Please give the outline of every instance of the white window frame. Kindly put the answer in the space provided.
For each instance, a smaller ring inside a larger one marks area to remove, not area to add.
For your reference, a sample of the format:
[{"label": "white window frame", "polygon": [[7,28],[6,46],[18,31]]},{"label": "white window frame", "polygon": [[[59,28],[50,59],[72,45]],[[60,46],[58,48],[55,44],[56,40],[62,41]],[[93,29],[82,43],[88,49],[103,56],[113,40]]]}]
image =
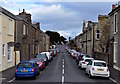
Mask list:
[{"label": "white window frame", "polygon": [[[12,48],[9,44],[8,47],[8,55],[9,59],[8,57],[8,62],[11,62],[12,60]],[[10,56],[10,57],[9,58],[9,56]]]},{"label": "white window frame", "polygon": [[114,33],[115,35],[118,31],[118,14],[116,12],[114,15]]},{"label": "white window frame", "polygon": [[117,42],[114,42],[114,51],[113,62],[116,63],[117,62],[116,57],[117,53],[116,55],[117,52],[116,49],[117,51],[116,47],[117,49]]},{"label": "white window frame", "polygon": [[[98,28],[96,31],[96,39],[99,40],[100,38],[100,30]],[[99,34],[99,39],[98,37],[97,39],[97,35]],[[98,29],[99,31],[99,32],[98,34],[97,31]]]},{"label": "white window frame", "polygon": [[[0,53],[0,65],[2,61],[2,53]],[[0,43],[0,52],[2,52],[2,45]]]},{"label": "white window frame", "polygon": [[26,26],[27,25],[23,24],[23,35],[26,35]]},{"label": "white window frame", "polygon": [[2,55],[5,56],[5,52],[6,46],[4,43],[2,46]]},{"label": "white window frame", "polygon": [[8,35],[13,35],[13,29],[12,22],[13,20],[9,18],[8,21]]}]

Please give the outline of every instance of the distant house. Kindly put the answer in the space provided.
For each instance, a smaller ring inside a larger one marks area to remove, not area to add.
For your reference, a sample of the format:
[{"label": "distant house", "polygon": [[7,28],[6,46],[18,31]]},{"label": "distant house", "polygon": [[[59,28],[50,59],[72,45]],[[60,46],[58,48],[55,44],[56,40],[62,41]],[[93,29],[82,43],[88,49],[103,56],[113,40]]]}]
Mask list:
[{"label": "distant house", "polygon": [[[100,34],[102,34],[102,30],[105,29],[103,30],[107,30],[102,27],[104,26],[102,24],[106,22],[107,19],[108,21],[108,16],[106,15],[99,15],[98,18],[98,22],[86,21],[84,19],[83,24],[83,26],[82,33],[77,36],[76,37],[76,42],[77,48],[80,48],[81,53],[91,55],[89,56],[94,56],[94,52],[102,52],[102,51],[101,47],[105,45],[101,45],[98,43],[100,43],[102,35]],[[108,32],[109,34],[109,31]]]},{"label": "distant house", "polygon": [[14,37],[15,33],[14,35],[15,23],[15,19],[16,19],[14,15],[5,9],[1,7],[0,8],[0,71],[3,71],[12,67],[15,66],[15,59],[14,44]]},{"label": "distant house", "polygon": [[109,13],[110,17],[110,41],[111,39],[110,44],[110,58],[111,62],[110,60],[110,66],[111,66],[117,70],[120,71],[120,5],[112,5],[112,11]]}]

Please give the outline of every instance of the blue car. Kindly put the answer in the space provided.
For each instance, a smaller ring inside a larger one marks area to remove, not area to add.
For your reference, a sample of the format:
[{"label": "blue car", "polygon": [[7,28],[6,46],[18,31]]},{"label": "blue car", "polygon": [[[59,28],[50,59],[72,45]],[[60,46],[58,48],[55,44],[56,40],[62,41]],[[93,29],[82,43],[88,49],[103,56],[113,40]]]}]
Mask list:
[{"label": "blue car", "polygon": [[33,61],[23,61],[21,62],[20,62],[17,66],[15,74],[15,78],[17,79],[21,77],[33,77],[34,79],[37,77],[35,76],[39,74],[39,67],[37,63]]}]

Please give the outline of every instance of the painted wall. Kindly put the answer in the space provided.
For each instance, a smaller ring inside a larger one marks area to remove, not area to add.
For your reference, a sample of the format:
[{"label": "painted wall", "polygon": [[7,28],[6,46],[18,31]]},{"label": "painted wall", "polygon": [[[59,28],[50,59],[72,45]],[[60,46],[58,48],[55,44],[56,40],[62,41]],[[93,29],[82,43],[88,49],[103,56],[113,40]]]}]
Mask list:
[{"label": "painted wall", "polygon": [[[5,54],[3,57],[2,53],[0,53],[1,55],[0,54],[1,58],[0,59],[2,59],[1,63],[0,67],[1,65],[0,71],[2,71],[14,66],[15,62],[15,58],[14,47],[11,47],[12,56],[10,61],[8,61],[8,43],[10,42],[14,42],[14,32],[15,24],[15,20],[9,17],[4,14],[1,13],[0,17],[1,16],[2,17],[1,24],[2,24],[0,28],[1,29],[2,29],[0,36],[1,37],[0,42],[1,42],[0,45],[1,49],[0,47],[1,51],[0,52],[2,52],[2,45],[5,44]],[[11,33],[8,33],[8,26],[11,25],[10,29]],[[9,23],[10,20],[10,25]]]}]

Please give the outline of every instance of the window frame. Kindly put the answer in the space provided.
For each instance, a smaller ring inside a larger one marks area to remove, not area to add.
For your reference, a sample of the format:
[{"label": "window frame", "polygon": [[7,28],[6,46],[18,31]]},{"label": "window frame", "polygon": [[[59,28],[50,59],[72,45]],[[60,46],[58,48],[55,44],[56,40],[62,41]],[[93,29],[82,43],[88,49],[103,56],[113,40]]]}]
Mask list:
[{"label": "window frame", "polygon": [[8,62],[11,62],[12,60],[12,49],[10,48],[12,48],[9,44],[8,46]]},{"label": "window frame", "polygon": [[3,44],[2,47],[2,55],[5,56],[5,44]]},{"label": "window frame", "polygon": [[[96,39],[99,40],[100,39],[100,30],[98,28],[96,31]],[[99,38],[97,38],[97,35],[99,35]],[[98,30],[99,32],[99,33],[97,32]]]},{"label": "window frame", "polygon": [[114,33],[115,35],[118,31],[118,17],[117,19],[118,15],[116,12],[114,15]]},{"label": "window frame", "polygon": [[117,48],[116,50],[117,46],[117,42],[114,42],[114,51],[113,62],[116,63],[117,62],[116,58]]}]

